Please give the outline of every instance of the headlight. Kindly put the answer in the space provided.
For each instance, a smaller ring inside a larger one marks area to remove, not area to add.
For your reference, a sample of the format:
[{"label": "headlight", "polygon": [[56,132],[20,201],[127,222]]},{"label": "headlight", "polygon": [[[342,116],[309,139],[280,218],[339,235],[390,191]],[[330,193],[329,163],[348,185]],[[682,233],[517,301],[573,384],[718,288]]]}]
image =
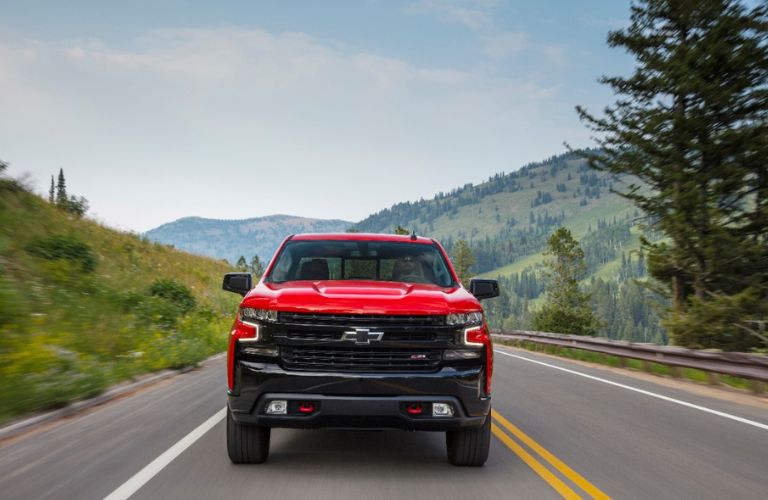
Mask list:
[{"label": "headlight", "polygon": [[273,322],[277,321],[277,310],[269,310],[250,308],[240,308],[240,320],[245,323],[252,322]]},{"label": "headlight", "polygon": [[462,313],[454,313],[446,315],[446,323],[451,326],[475,326],[483,324],[483,311],[476,311],[478,312]]}]

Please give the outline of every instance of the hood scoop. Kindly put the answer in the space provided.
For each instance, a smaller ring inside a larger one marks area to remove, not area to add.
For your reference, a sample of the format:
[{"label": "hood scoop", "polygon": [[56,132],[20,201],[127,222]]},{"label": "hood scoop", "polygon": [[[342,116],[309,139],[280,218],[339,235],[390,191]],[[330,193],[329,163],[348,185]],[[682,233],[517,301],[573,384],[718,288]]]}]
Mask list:
[{"label": "hood scoop", "polygon": [[326,296],[342,296],[355,295],[364,296],[369,295],[399,297],[409,295],[414,289],[414,285],[406,283],[385,283],[379,282],[367,284],[367,283],[358,281],[346,283],[340,282],[325,282],[319,281],[312,284],[312,288],[321,295]]}]

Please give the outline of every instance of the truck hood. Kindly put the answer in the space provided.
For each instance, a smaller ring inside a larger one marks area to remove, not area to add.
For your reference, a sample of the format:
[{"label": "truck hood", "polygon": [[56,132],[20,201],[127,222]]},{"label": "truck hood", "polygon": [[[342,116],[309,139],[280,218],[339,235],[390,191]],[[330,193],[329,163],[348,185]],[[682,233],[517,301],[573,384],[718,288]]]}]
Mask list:
[{"label": "truck hood", "polygon": [[312,312],[346,314],[447,314],[451,312],[476,311],[482,309],[478,300],[461,287],[444,288],[432,285],[375,281],[338,280],[327,281],[295,281],[283,283],[261,283],[251,290],[242,302],[241,306],[292,312]]}]

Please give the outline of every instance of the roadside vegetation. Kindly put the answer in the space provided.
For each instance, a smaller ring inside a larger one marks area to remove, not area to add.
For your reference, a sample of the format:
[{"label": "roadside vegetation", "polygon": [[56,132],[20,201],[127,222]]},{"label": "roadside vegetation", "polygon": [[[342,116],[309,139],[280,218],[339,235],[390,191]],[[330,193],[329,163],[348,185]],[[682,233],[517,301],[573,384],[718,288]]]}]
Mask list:
[{"label": "roadside vegetation", "polygon": [[56,407],[76,399],[97,394],[111,385],[147,372],[192,365],[225,348],[236,298],[219,290],[221,275],[231,268],[226,262],[199,257],[146,241],[136,235],[113,230],[83,217],[88,204],[84,199],[54,192],[50,202],[32,193],[16,180],[0,177],[0,422],[33,411]]}]

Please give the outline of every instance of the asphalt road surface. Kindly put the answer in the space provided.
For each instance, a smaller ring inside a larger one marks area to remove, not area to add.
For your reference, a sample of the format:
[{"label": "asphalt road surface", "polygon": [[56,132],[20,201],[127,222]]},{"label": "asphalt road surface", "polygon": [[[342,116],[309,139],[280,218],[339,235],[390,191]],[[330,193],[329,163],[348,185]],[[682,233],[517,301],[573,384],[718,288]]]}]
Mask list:
[{"label": "asphalt road surface", "polygon": [[192,498],[227,499],[370,499],[591,498],[630,498],[763,499],[768,497],[768,411],[765,406],[726,402],[657,383],[523,351],[497,347],[493,393],[494,431],[489,460],[483,468],[458,468],[447,464],[443,433],[389,431],[273,430],[270,459],[265,465],[235,466],[228,461],[225,446],[225,359],[210,360],[201,369],[178,376],[128,398],[119,400],[0,448],[0,498],[7,499],[169,499]]}]

